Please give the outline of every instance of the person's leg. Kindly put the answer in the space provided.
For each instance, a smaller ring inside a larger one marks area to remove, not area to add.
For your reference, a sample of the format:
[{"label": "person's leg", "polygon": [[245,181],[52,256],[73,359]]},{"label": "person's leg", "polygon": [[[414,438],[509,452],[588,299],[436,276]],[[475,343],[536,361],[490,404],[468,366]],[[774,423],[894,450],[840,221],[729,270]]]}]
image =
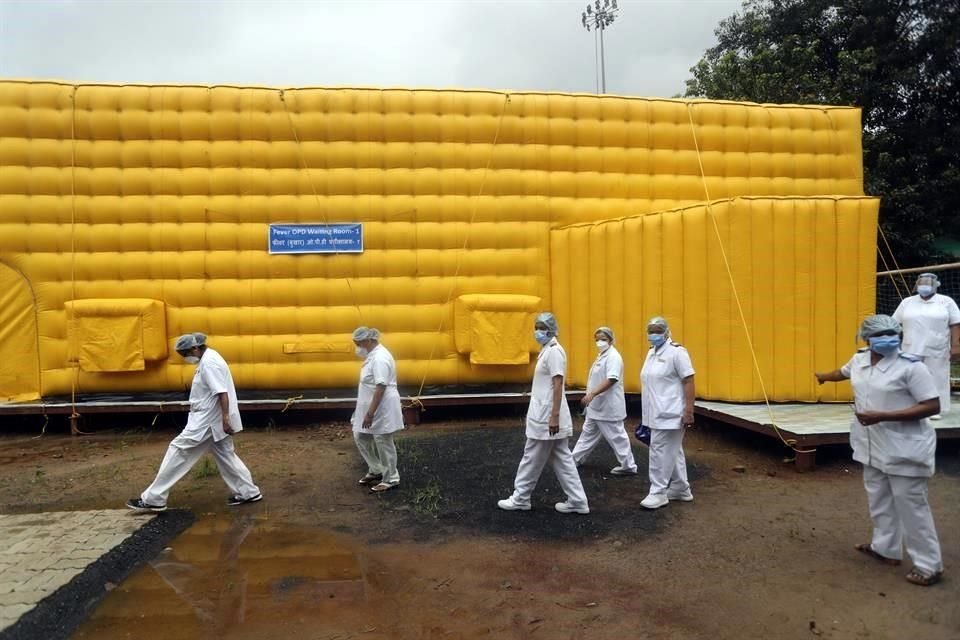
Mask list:
[{"label": "person's leg", "polygon": [[579,465],[583,463],[600,441],[602,436],[597,422],[592,419],[585,419],[581,433],[575,444],[572,454],[576,465]]},{"label": "person's leg", "polygon": [[177,482],[184,477],[207,450],[213,438],[198,442],[178,435],[169,445],[153,483],[140,496],[143,503],[153,506],[165,506],[170,491]]},{"label": "person's leg", "polygon": [[628,473],[637,473],[637,466],[631,446],[630,440],[625,430],[623,421],[603,421],[598,423],[599,427],[603,437],[609,444],[613,450],[618,460],[619,465],[618,469]]},{"label": "person's leg", "polygon": [[940,545],[928,499],[928,478],[897,476],[888,476],[895,509],[901,523],[906,550],[916,568],[926,576],[941,572],[943,567]]},{"label": "person's leg", "polygon": [[527,438],[522,459],[519,464],[515,480],[514,489],[511,499],[515,504],[529,506],[531,501],[531,497],[544,467],[552,452],[553,441]]},{"label": "person's leg", "polygon": [[212,444],[212,452],[220,474],[232,495],[244,500],[248,500],[257,496],[261,495],[260,489],[254,484],[250,471],[236,453],[233,437],[229,435],[225,438]]},{"label": "person's leg", "polygon": [[940,415],[950,412],[951,406],[950,357],[931,357],[929,356],[924,358],[924,363],[928,368],[934,380],[940,401]]},{"label": "person's leg", "polygon": [[381,476],[384,472],[384,466],[381,460],[372,434],[359,432],[354,431],[353,434],[356,446],[362,458],[367,465],[368,469],[368,475],[375,476]]},{"label": "person's leg", "polygon": [[569,507],[579,510],[588,510],[588,501],[572,453],[569,448],[567,439],[548,441],[553,445],[550,455],[551,466],[558,481],[567,498],[566,502]]},{"label": "person's leg", "polygon": [[677,430],[665,429],[651,429],[651,440],[649,450],[649,478],[650,482],[649,495],[656,495],[666,494],[667,489],[674,474],[677,458],[678,445],[682,442],[682,434],[679,440],[676,435]]},{"label": "person's leg", "polygon": [[864,486],[866,491],[870,516],[873,523],[873,533],[870,547],[877,554],[885,558],[897,560],[902,559],[902,530],[899,517],[895,506],[893,492],[887,475],[875,468],[865,464],[863,470]]},{"label": "person's leg", "polygon": [[400,476],[397,467],[397,450],[395,445],[393,433],[388,434],[379,434],[373,436],[375,446],[377,451],[378,457],[382,465],[382,483],[393,485],[399,484],[400,480]]},{"label": "person's leg", "polygon": [[675,462],[668,487],[668,496],[673,495],[692,495],[688,481],[685,455],[682,444],[685,433],[685,429],[680,429],[671,433],[671,437],[677,440],[674,444],[676,452],[674,456]]}]

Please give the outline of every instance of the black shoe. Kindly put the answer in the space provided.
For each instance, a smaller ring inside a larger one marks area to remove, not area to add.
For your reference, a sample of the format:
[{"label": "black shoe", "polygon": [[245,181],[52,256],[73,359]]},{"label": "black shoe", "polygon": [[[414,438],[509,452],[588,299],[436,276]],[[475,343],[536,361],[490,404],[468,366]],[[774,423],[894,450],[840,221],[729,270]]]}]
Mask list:
[{"label": "black shoe", "polygon": [[157,505],[150,505],[146,503],[140,498],[129,499],[126,506],[131,509],[138,511],[161,512],[166,510],[166,505],[159,506]]},{"label": "black shoe", "polygon": [[242,498],[238,495],[230,496],[227,500],[227,506],[237,506],[245,504],[254,503],[262,500],[263,498],[262,494],[259,493],[254,496],[246,499]]}]

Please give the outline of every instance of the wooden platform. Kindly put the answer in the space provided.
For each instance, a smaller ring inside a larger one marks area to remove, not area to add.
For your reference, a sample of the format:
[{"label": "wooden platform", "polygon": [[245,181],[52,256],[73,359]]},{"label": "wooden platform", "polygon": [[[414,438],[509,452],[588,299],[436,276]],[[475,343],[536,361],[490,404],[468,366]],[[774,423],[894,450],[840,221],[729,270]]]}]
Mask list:
[{"label": "wooden platform", "polygon": [[[815,464],[816,447],[820,445],[843,444],[849,441],[850,422],[853,418],[852,404],[846,403],[790,403],[766,405],[701,401],[695,402],[695,411],[697,415],[742,428],[774,438],[778,438],[777,429],[781,437],[799,450],[796,455],[796,464],[799,471],[814,469]],[[931,422],[940,438],[960,438],[960,409],[956,409],[939,420]]]}]

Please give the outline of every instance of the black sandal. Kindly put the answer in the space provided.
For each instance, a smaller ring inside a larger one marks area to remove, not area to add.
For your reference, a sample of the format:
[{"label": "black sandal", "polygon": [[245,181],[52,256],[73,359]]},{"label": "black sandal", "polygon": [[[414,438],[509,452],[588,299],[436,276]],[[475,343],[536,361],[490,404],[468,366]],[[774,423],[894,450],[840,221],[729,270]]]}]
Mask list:
[{"label": "black sandal", "polygon": [[864,543],[855,545],[856,550],[869,556],[889,566],[898,566],[901,564],[901,560],[893,558],[889,558],[882,555],[873,550],[870,543]]},{"label": "black sandal", "polygon": [[931,586],[939,582],[942,577],[942,571],[935,572],[932,574],[926,574],[922,572],[914,566],[906,576],[906,580],[913,584],[921,586]]}]

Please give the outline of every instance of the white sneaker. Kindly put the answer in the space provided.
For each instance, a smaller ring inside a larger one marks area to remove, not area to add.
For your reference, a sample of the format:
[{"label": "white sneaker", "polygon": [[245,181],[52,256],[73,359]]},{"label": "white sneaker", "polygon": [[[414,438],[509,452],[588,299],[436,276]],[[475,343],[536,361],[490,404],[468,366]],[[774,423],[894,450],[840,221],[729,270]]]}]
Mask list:
[{"label": "white sneaker", "polygon": [[666,494],[649,494],[640,503],[642,507],[649,509],[657,509],[669,504],[669,500]]},{"label": "white sneaker", "polygon": [[568,501],[555,503],[555,507],[556,511],[566,514],[572,513],[583,514],[589,514],[589,509],[586,505],[579,506],[573,505]]},{"label": "white sneaker", "polygon": [[514,511],[518,510],[523,511],[528,511],[532,508],[530,504],[523,504],[515,502],[512,497],[498,501],[497,506],[501,509],[509,511]]},{"label": "white sneaker", "polygon": [[669,501],[692,502],[694,498],[691,491],[689,489],[684,492],[667,492],[667,497]]},{"label": "white sneaker", "polygon": [[618,465],[610,470],[609,473],[616,476],[622,476],[637,475],[637,469],[627,469],[622,467]]},{"label": "white sneaker", "polygon": [[930,420],[940,420],[942,419],[942,415],[941,414],[937,414],[929,417]]}]

